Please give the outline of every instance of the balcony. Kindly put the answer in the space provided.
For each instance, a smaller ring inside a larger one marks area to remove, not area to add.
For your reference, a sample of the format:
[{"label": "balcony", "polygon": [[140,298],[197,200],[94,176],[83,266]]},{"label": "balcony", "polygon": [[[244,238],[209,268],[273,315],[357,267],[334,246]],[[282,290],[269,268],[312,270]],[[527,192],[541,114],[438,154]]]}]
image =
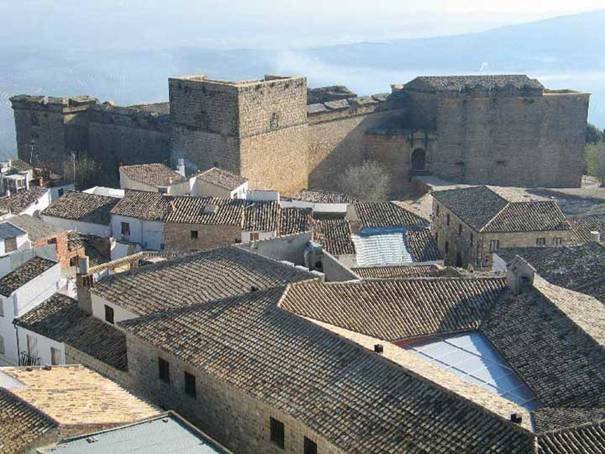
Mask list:
[{"label": "balcony", "polygon": [[40,358],[36,356],[32,355],[31,355],[27,352],[21,352],[19,358],[19,365],[22,366],[39,366],[40,364]]}]

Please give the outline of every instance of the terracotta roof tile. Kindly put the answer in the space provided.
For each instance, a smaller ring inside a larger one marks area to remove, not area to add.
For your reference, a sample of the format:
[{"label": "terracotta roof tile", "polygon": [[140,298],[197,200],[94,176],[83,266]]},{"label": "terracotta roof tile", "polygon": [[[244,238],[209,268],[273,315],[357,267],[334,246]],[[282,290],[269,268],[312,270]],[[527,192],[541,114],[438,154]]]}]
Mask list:
[{"label": "terracotta roof tile", "polygon": [[209,198],[180,196],[170,198],[171,211],[166,218],[166,222],[173,223],[181,223],[211,225],[233,225],[240,226],[242,222],[245,201],[235,199],[219,198]]},{"label": "terracotta roof tile", "polygon": [[214,167],[198,174],[197,178],[207,182],[231,191],[239,187],[248,181],[247,179],[241,176],[219,168]]},{"label": "terracotta roof tile", "polygon": [[151,164],[132,165],[120,167],[120,172],[124,174],[129,178],[135,181],[156,187],[167,186],[185,181],[187,179],[174,170],[163,164],[159,163],[149,163]]},{"label": "terracotta roof tile", "polygon": [[15,194],[5,197],[0,198],[0,209],[11,213],[18,214],[39,200],[49,190],[47,189],[39,187],[32,187],[28,190],[20,191]]},{"label": "terracotta roof tile", "polygon": [[171,206],[170,204],[171,198],[156,192],[152,192],[133,190],[126,190],[123,198],[119,200],[111,210],[111,214],[118,215],[151,221],[164,221],[171,211]]},{"label": "terracotta roof tile", "polygon": [[398,227],[407,227],[427,225],[427,221],[408,210],[398,205],[391,202],[355,202],[353,205],[362,227],[363,228]]},{"label": "terracotta roof tile", "polygon": [[292,197],[294,200],[298,200],[315,203],[335,203],[339,204],[346,203],[352,203],[356,200],[352,196],[342,193],[326,191],[314,190],[304,190]]},{"label": "terracotta roof tile", "polygon": [[352,268],[353,273],[354,272],[360,277],[364,279],[391,279],[406,278],[429,277],[437,277],[442,275],[443,269],[435,265],[411,265],[409,266],[390,266],[362,267]]},{"label": "terracotta roof tile", "polygon": [[15,291],[57,264],[56,262],[40,257],[35,256],[11,272],[0,278],[0,295],[7,297],[11,295]]},{"label": "terracotta roof tile", "polygon": [[324,249],[331,254],[336,255],[340,255],[355,254],[355,247],[351,237],[352,232],[349,222],[345,220],[312,220],[313,241],[321,244]]},{"label": "terracotta roof tile", "polygon": [[77,192],[73,191],[65,194],[53,203],[42,212],[43,215],[104,225],[109,225],[111,221],[110,213],[112,209],[121,199],[82,192]]}]

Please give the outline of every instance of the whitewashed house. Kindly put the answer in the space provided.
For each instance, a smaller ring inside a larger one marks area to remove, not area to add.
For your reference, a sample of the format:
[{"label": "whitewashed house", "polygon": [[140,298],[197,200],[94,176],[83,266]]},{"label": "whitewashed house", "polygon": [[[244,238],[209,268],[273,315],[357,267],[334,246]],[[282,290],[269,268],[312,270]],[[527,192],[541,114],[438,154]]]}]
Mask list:
[{"label": "whitewashed house", "polygon": [[29,240],[27,232],[16,226],[8,221],[0,222],[0,257],[13,253],[17,251],[31,248],[31,243]]},{"label": "whitewashed house", "polygon": [[244,199],[248,190],[248,180],[241,176],[219,168],[214,167],[196,175],[191,178],[191,195],[197,196],[238,199]]},{"label": "whitewashed house", "polygon": [[185,195],[190,194],[191,190],[190,180],[185,177],[185,173],[184,164],[179,167],[179,171],[176,171],[161,163],[151,163],[147,164],[123,166],[119,167],[120,181],[120,188],[126,190],[134,190],[150,192],[156,192],[171,195]]},{"label": "whitewashed house", "polygon": [[65,230],[74,230],[80,233],[104,237],[111,237],[111,209],[121,200],[116,197],[105,196],[83,192],[68,192],[52,204],[41,213],[43,220],[50,224]]},{"label": "whitewashed house", "polygon": [[57,262],[38,256],[34,257],[4,276],[0,280],[0,364],[8,365],[25,364],[36,364],[36,359],[38,355],[37,345],[34,339],[24,344],[17,340],[17,334],[13,321],[36,307],[56,292],[61,286],[61,279],[60,266]]},{"label": "whitewashed house", "polygon": [[20,191],[16,193],[0,198],[0,210],[11,215],[27,214],[31,216],[46,209],[51,204],[50,190],[45,188],[37,187],[30,187],[29,189]]}]

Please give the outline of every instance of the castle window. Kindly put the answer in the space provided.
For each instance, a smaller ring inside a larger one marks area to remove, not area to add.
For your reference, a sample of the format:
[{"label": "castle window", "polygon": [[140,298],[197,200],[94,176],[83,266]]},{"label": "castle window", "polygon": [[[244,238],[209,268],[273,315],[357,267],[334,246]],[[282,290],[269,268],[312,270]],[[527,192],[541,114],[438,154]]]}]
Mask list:
[{"label": "castle window", "polygon": [[445,254],[448,254],[449,250],[449,243],[447,240],[445,243],[444,251],[445,249]]},{"label": "castle window", "polygon": [[274,130],[279,128],[279,114],[275,112],[271,115],[270,124],[270,129]]},{"label": "castle window", "polygon": [[169,362],[161,358],[158,358],[158,374],[160,380],[166,383],[170,383]]},{"label": "castle window", "polygon": [[424,149],[418,148],[412,152],[411,162],[412,170],[415,171],[422,171],[426,170],[426,153]]},{"label": "castle window", "polygon": [[317,454],[317,444],[312,440],[306,437],[304,437],[304,454]]},{"label": "castle window", "polygon": [[499,240],[490,240],[489,246],[489,250],[490,252],[494,252],[498,250],[499,248]]},{"label": "castle window", "polygon": [[198,239],[198,231],[196,230],[191,230],[190,233],[190,238],[193,239]]},{"label": "castle window", "polygon": [[274,444],[283,449],[284,449],[285,445],[285,431],[284,424],[280,421],[276,419],[271,417],[270,420],[270,439]]},{"label": "castle window", "polygon": [[554,239],[553,237],[553,244],[556,246],[562,245],[563,243],[563,238],[559,237],[555,237]]},{"label": "castle window", "polygon": [[473,233],[470,233],[470,244],[472,247],[474,240],[474,238]]},{"label": "castle window", "polygon": [[546,246],[546,238],[542,237],[540,237],[536,239],[536,245],[539,246]]},{"label": "castle window", "polygon": [[449,212],[446,216],[446,225],[449,226],[450,224],[450,217]]},{"label": "castle window", "polygon": [[196,398],[196,377],[188,372],[184,372],[184,377],[185,393],[190,396],[194,398]]},{"label": "castle window", "polygon": [[461,235],[463,230],[463,228],[462,224],[459,224],[458,227],[458,235]]}]

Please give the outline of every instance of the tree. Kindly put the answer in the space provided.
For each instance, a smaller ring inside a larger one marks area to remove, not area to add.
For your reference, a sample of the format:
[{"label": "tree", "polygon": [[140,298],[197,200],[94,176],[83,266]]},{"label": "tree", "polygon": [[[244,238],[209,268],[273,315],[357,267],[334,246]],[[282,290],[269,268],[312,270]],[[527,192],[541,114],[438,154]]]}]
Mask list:
[{"label": "tree", "polygon": [[97,162],[91,159],[84,153],[79,153],[71,152],[65,160],[63,164],[64,171],[63,175],[66,179],[74,182],[76,189],[81,190],[94,186],[99,179],[100,167]]},{"label": "tree", "polygon": [[350,167],[341,175],[338,181],[338,186],[341,191],[354,197],[359,200],[374,201],[386,200],[391,191],[391,186],[390,177],[382,166],[376,162],[372,161],[366,161],[360,164]]},{"label": "tree", "polygon": [[588,175],[594,176],[600,179],[601,183],[601,186],[605,187],[605,141],[601,141],[595,144],[587,144],[585,151],[585,158]]},{"label": "tree", "polygon": [[604,131],[600,129],[594,125],[590,123],[588,123],[586,131],[586,144],[596,144],[604,141],[605,137]]}]

